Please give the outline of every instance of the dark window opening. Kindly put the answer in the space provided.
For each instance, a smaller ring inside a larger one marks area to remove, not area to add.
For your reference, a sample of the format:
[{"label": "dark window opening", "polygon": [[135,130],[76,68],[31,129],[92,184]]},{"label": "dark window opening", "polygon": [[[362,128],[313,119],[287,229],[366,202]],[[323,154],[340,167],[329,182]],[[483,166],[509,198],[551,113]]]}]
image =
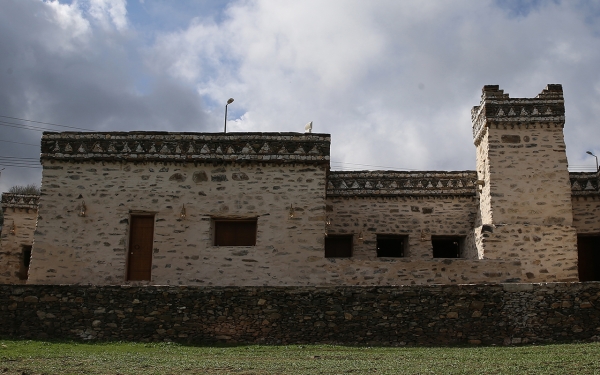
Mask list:
[{"label": "dark window opening", "polygon": [[462,237],[438,236],[432,236],[433,256],[435,258],[460,258],[463,239]]},{"label": "dark window opening", "polygon": [[20,280],[27,280],[31,257],[32,247],[31,245],[23,245],[22,247],[20,263],[20,267],[19,274],[18,276]]},{"label": "dark window opening", "polygon": [[600,236],[578,236],[577,240],[578,252],[578,265],[579,279],[581,282],[588,281],[600,281]]},{"label": "dark window opening", "polygon": [[336,258],[351,257],[352,255],[353,235],[328,235],[325,239],[325,258]]},{"label": "dark window opening", "polygon": [[408,242],[408,236],[388,235],[377,235],[377,257],[404,257],[405,248]]},{"label": "dark window opening", "polygon": [[245,220],[214,220],[214,246],[256,246],[257,228],[257,219],[251,219]]}]

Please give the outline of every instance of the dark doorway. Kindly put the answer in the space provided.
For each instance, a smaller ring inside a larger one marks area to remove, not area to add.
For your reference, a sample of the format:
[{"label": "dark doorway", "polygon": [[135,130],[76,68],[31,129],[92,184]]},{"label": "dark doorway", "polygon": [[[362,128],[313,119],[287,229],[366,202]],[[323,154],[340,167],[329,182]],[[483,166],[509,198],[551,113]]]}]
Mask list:
[{"label": "dark doorway", "polygon": [[153,241],[154,216],[146,215],[131,216],[130,235],[127,279],[132,281],[141,280],[151,280],[152,255]]},{"label": "dark doorway", "polygon": [[404,257],[404,253],[408,238],[408,236],[390,235],[377,235],[377,257]]},{"label": "dark doorway", "polygon": [[584,236],[582,235],[577,237],[578,255],[578,263],[579,281],[600,281],[600,236]]},{"label": "dark doorway", "polygon": [[28,278],[28,272],[30,264],[31,257],[32,247],[31,245],[23,245],[22,248],[20,263],[20,267],[19,274],[18,276],[20,280],[27,280]]},{"label": "dark doorway", "polygon": [[348,257],[352,257],[352,235],[328,235],[325,239],[325,258]]},{"label": "dark doorway", "polygon": [[433,258],[460,258],[461,254],[461,250],[463,239],[462,237],[454,236],[432,236]]}]

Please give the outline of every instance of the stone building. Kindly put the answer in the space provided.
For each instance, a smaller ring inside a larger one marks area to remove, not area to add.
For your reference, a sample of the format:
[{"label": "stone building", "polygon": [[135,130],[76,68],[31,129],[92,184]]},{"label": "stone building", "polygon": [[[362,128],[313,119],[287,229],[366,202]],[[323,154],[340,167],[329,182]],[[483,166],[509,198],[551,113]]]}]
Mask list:
[{"label": "stone building", "polygon": [[4,215],[4,224],[1,229],[0,242],[0,284],[5,283],[14,283],[25,284],[27,280],[32,247],[33,237],[36,224],[39,195],[25,195],[19,194],[3,193],[1,199],[1,205]]},{"label": "stone building", "polygon": [[159,132],[45,133],[42,138],[42,187],[28,283],[235,285],[369,285],[581,281],[600,280],[600,194],[597,173],[569,173],[564,142],[564,102],[561,85],[548,85],[536,98],[511,98],[496,86],[484,86],[480,104],[471,110],[477,170],[453,172],[329,171],[330,136],[326,134],[268,133],[169,133]]}]

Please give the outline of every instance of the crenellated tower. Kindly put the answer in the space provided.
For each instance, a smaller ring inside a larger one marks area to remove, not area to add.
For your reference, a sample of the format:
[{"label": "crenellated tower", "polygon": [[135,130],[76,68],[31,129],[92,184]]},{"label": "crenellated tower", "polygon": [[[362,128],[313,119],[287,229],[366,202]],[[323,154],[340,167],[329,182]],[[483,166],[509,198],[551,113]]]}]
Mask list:
[{"label": "crenellated tower", "polygon": [[511,98],[495,85],[484,86],[480,104],[472,109],[473,136],[477,151],[477,170],[479,190],[479,219],[475,229],[475,241],[479,259],[515,259],[522,267],[521,282],[577,281],[577,263],[576,232],[574,228],[568,167],[563,131],[565,120],[564,98],[561,85],[549,84],[536,98]]}]

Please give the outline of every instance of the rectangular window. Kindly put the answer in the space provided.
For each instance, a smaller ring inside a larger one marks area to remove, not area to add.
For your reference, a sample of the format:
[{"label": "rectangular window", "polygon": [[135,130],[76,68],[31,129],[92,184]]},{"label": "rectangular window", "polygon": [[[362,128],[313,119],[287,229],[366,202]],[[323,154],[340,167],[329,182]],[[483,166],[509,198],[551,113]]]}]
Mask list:
[{"label": "rectangular window", "polygon": [[405,250],[408,242],[408,236],[402,235],[377,235],[377,257],[404,257]]},{"label": "rectangular window", "polygon": [[227,220],[214,220],[214,246],[256,246],[257,230],[257,218],[253,219]]},{"label": "rectangular window", "polygon": [[461,251],[464,239],[464,237],[458,236],[432,236],[433,256],[435,258],[461,258]]},{"label": "rectangular window", "polygon": [[336,258],[351,257],[352,255],[353,235],[328,235],[325,239],[325,258]]}]

